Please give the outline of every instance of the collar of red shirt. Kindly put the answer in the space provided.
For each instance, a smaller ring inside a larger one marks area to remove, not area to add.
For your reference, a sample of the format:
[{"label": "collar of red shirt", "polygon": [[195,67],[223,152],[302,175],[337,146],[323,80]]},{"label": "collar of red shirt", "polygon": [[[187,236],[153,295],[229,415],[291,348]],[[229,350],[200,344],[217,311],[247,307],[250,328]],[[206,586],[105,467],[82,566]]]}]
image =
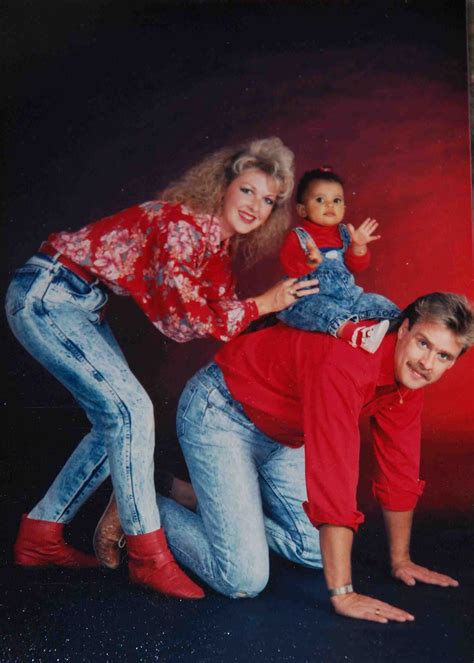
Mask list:
[{"label": "collar of red shirt", "polygon": [[329,241],[336,242],[341,241],[340,224],[333,226],[323,226],[307,220],[305,220],[301,223],[297,224],[297,225],[302,227],[310,233],[317,233],[320,242],[323,241]]}]

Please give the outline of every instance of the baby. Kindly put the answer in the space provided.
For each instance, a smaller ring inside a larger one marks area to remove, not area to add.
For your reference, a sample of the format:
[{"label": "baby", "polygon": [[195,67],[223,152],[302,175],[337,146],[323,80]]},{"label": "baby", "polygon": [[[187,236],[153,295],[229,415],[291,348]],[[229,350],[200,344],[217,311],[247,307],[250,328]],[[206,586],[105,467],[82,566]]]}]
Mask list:
[{"label": "baby", "polygon": [[278,314],[277,318],[290,326],[303,330],[327,332],[371,353],[376,352],[389,326],[389,320],[397,317],[401,310],[389,300],[378,294],[364,293],[363,289],[356,285],[352,273],[358,273],[367,268],[370,260],[368,244],[379,239],[381,235],[375,235],[378,225],[374,219],[368,218],[356,229],[350,224],[342,224],[345,210],[343,180],[328,167],[305,172],[298,185],[296,195],[298,215],[305,221],[289,233],[282,248],[280,256],[281,262],[289,277],[319,278],[320,293],[302,298]]}]

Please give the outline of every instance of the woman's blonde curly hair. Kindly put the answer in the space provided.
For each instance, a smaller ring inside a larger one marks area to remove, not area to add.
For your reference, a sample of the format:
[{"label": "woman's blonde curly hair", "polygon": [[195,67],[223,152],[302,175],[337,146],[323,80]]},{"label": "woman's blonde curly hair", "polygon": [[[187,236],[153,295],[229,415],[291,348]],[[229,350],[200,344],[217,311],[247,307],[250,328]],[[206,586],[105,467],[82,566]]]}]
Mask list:
[{"label": "woman's blonde curly hair", "polygon": [[294,154],[277,136],[250,141],[235,147],[225,147],[211,154],[189,170],[178,180],[173,182],[158,194],[159,198],[168,202],[185,204],[197,213],[203,213],[219,215],[225,191],[233,179],[248,169],[257,169],[275,178],[280,184],[280,190],[271,214],[266,223],[247,235],[236,235],[231,238],[232,254],[241,254],[246,266],[254,264],[258,259],[275,251],[279,246],[290,225],[290,216],[289,203],[294,184]]}]

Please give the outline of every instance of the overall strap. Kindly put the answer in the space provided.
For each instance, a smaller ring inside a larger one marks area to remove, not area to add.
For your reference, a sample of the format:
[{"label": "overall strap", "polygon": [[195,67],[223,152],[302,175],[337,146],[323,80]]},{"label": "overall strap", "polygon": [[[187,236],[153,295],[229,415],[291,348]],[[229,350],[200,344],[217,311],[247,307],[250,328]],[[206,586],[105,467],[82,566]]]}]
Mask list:
[{"label": "overall strap", "polygon": [[295,227],[293,230],[297,236],[302,249],[306,253],[308,253],[310,247],[315,247],[316,245],[314,241],[308,232],[304,228],[300,227]]},{"label": "overall strap", "polygon": [[345,252],[348,248],[351,242],[351,237],[346,225],[341,223],[339,225],[339,231],[341,238],[343,242],[343,251]]}]

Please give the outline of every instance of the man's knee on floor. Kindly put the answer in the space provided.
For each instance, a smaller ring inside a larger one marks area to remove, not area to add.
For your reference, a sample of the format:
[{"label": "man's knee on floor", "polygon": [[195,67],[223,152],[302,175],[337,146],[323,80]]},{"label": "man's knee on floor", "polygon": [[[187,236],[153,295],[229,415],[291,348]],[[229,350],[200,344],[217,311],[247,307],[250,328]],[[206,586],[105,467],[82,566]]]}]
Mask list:
[{"label": "man's knee on floor", "polygon": [[262,592],[268,583],[269,575],[268,556],[266,560],[263,559],[251,565],[239,565],[235,566],[230,574],[223,578],[222,588],[221,592],[230,598],[251,598],[255,597]]}]

